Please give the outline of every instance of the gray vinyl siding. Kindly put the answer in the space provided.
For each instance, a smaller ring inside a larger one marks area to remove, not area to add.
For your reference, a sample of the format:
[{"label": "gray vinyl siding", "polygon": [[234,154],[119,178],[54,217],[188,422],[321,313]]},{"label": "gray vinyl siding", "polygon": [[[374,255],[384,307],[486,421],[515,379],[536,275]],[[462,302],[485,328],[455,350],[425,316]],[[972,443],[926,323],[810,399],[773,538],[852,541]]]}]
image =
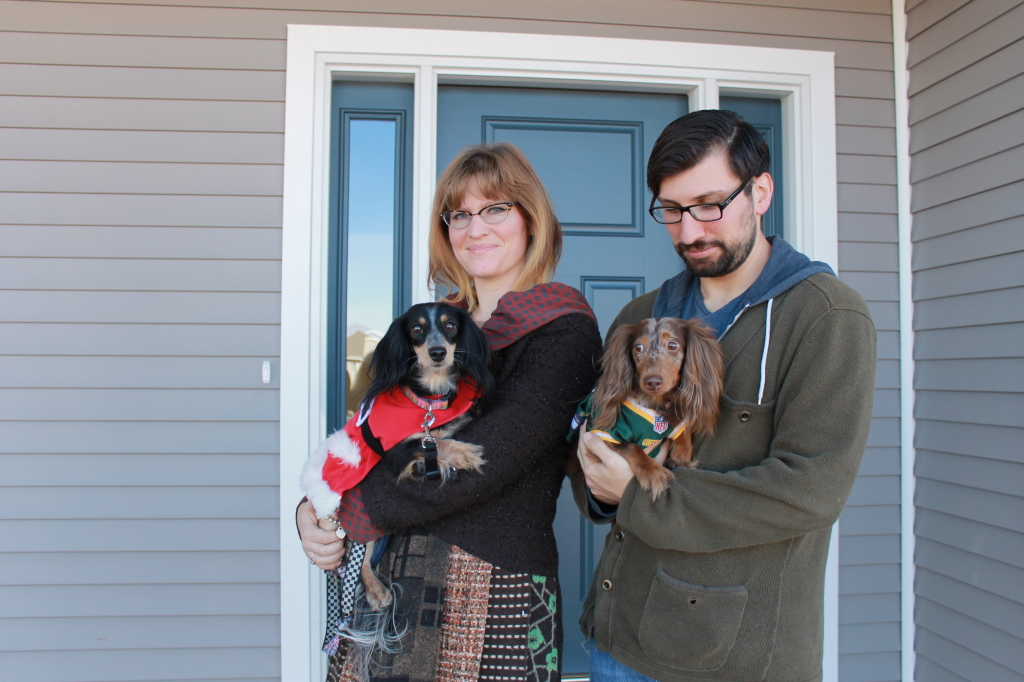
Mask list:
[{"label": "gray vinyl siding", "polygon": [[918,679],[957,682],[968,680],[1024,680],[1024,428],[1024,222],[1024,2],[1003,0],[943,2],[924,0],[908,11],[910,121],[911,127],[916,386],[916,646]]},{"label": "gray vinyl siding", "polygon": [[[879,331],[876,409],[862,471],[841,521],[840,679],[881,682],[899,679],[899,444],[896,180],[890,0],[865,0],[855,5],[834,0],[745,0],[741,3],[677,0],[530,0],[511,4],[460,0],[243,0],[120,3],[2,1],[0,5],[0,459],[0,680],[271,679],[278,677],[277,357],[279,352],[281,181],[283,155],[285,40],[288,23],[440,28],[602,36],[822,50],[836,53],[840,275],[865,295]],[[274,361],[271,385],[259,383],[262,360]],[[58,648],[52,643],[54,629],[72,630]]]}]

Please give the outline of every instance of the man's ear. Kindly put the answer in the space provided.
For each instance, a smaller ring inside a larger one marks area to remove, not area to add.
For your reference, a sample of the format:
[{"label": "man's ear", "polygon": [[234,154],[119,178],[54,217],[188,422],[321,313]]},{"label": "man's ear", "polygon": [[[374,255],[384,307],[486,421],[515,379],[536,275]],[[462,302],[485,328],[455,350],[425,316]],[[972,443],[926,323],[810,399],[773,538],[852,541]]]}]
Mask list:
[{"label": "man's ear", "polygon": [[752,199],[754,206],[755,214],[759,216],[763,215],[769,209],[774,191],[774,184],[770,173],[766,172],[758,176],[756,176],[751,180],[752,190]]}]

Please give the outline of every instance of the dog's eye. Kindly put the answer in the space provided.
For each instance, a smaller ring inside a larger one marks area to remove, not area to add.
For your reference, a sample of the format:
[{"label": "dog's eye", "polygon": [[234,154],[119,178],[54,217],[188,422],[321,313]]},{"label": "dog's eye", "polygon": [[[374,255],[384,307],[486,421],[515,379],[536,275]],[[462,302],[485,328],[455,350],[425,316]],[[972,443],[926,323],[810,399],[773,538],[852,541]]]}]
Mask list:
[{"label": "dog's eye", "polygon": [[421,325],[417,324],[412,326],[411,331],[412,334],[418,335],[423,333],[423,328]]},{"label": "dog's eye", "polygon": [[671,351],[675,351],[679,349],[679,345],[677,342],[673,341],[669,341],[666,345],[667,349]]},{"label": "dog's eye", "polygon": [[643,344],[639,342],[635,344],[633,348],[634,352],[639,353],[643,352],[644,348]]},{"label": "dog's eye", "polygon": [[451,322],[447,322],[445,326],[445,330],[450,333],[452,333],[456,330],[456,326],[455,324]]}]

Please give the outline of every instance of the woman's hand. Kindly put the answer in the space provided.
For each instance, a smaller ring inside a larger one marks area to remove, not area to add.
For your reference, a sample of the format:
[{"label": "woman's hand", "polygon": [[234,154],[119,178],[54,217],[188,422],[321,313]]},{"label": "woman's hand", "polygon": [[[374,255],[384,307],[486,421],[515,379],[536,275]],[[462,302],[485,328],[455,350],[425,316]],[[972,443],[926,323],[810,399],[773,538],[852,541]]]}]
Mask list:
[{"label": "woman's hand", "polygon": [[296,524],[302,543],[303,550],[312,563],[322,570],[332,570],[338,568],[345,553],[344,541],[337,537],[336,532],[324,530],[319,527],[314,509],[308,500],[301,503],[296,511]]}]

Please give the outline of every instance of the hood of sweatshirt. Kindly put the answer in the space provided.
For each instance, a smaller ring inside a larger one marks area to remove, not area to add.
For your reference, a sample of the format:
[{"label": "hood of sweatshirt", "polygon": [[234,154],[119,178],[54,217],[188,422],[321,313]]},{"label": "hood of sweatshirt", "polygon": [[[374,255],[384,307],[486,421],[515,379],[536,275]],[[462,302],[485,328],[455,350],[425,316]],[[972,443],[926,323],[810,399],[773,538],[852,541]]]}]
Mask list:
[{"label": "hood of sweatshirt", "polygon": [[[752,285],[739,297],[742,301],[741,313],[745,309],[774,298],[805,279],[815,274],[823,272],[836,276],[830,266],[823,262],[813,261],[795,249],[779,236],[772,236],[768,238],[772,248],[768,260],[761,273]],[[684,271],[666,281],[661,287],[654,302],[652,316],[657,317],[670,317],[679,315],[689,288],[700,281],[689,270]]]}]

